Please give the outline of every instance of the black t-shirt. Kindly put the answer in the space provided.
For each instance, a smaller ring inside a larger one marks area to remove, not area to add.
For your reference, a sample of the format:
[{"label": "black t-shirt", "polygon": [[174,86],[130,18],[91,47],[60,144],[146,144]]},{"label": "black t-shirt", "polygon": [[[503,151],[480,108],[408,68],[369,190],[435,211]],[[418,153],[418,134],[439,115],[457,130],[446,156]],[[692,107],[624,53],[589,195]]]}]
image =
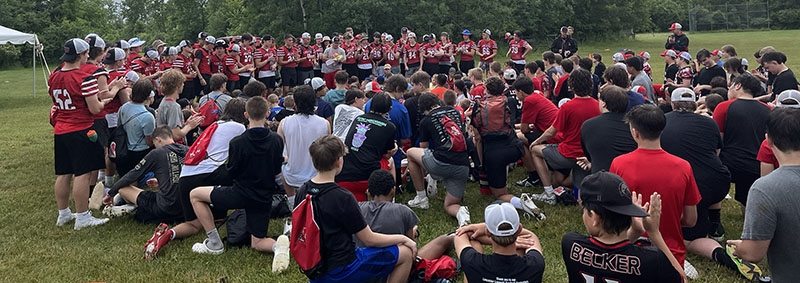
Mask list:
[{"label": "black t-shirt", "polygon": [[597,62],[599,63],[595,66],[594,73],[596,75],[602,78],[604,71],[605,73],[606,68],[605,64],[601,62]]},{"label": "black t-shirt", "polygon": [[772,83],[772,100],[783,91],[792,89],[797,91],[798,87],[798,82],[792,70],[788,69],[776,76]]},{"label": "black t-shirt", "polygon": [[670,79],[674,81],[676,80],[676,76],[679,69],[677,65],[678,64],[671,64],[665,69],[665,73],[664,82],[665,84],[669,78]]},{"label": "black t-shirt", "polygon": [[[513,89],[509,87],[505,90],[503,94],[507,97],[508,97],[509,107],[511,107],[515,109],[515,114],[523,112],[522,111],[522,103],[517,99],[516,94],[516,90]],[[518,124],[520,123],[521,115],[515,115],[511,117],[510,121],[514,124]]]},{"label": "black t-shirt", "polygon": [[275,121],[279,121],[278,122],[285,118],[294,114],[295,114],[295,111],[291,109],[284,109],[286,108],[282,109],[273,117]]},{"label": "black t-shirt", "polygon": [[617,156],[631,152],[637,148],[637,144],[633,139],[630,133],[629,126],[623,121],[624,113],[619,113],[607,112],[585,121],[581,128],[581,146],[586,157],[591,161],[592,165],[591,172],[594,173],[603,170],[609,170],[611,163]]},{"label": "black t-shirt", "polygon": [[349,181],[360,181],[367,180],[372,171],[380,169],[380,161],[387,152],[395,147],[395,125],[383,117],[373,113],[366,113],[355,118],[345,140],[345,144],[349,150],[348,154],[344,156],[344,164],[341,172],[336,178],[336,182]]},{"label": "black t-shirt", "polygon": [[461,269],[469,282],[542,282],[542,278],[545,266],[545,262],[541,253],[536,250],[531,250],[523,257],[516,255],[484,254],[480,253],[471,247],[465,247],[460,254]]},{"label": "black t-shirt", "polygon": [[315,214],[315,220],[320,229],[321,251],[320,251],[326,272],[350,264],[356,259],[355,244],[352,237],[367,226],[358,204],[352,193],[334,183],[317,184],[309,180],[299,188],[296,195],[294,207],[300,204],[305,198],[308,190],[315,188],[319,189]]},{"label": "black t-shirt", "polygon": [[283,140],[280,135],[264,127],[257,127],[246,130],[243,134],[233,138],[230,142],[228,162],[226,166],[234,184],[243,189],[246,195],[255,200],[264,201],[270,201],[273,193],[278,192],[280,189],[275,181],[275,176],[280,173],[283,160]]},{"label": "black t-shirt", "polygon": [[673,268],[666,255],[654,247],[642,247],[631,244],[628,240],[612,244],[605,244],[591,237],[574,232],[569,232],[562,237],[562,256],[566,267],[570,282],[646,282],[650,283],[667,282],[672,283],[681,282],[680,274]]},{"label": "black t-shirt", "polygon": [[455,165],[469,165],[468,155],[466,151],[452,151],[442,148],[442,145],[451,140],[450,137],[441,120],[446,117],[454,122],[458,127],[458,129],[463,137],[466,132],[464,124],[461,120],[460,112],[451,106],[444,106],[433,110],[420,121],[420,142],[429,142],[428,146],[433,152],[434,157],[439,161]]},{"label": "black t-shirt", "polygon": [[727,168],[721,161],[716,151],[722,148],[722,139],[719,134],[719,129],[713,119],[691,112],[683,111],[673,111],[665,115],[667,123],[661,135],[661,144],[663,149],[669,153],[679,157],[690,163],[699,190],[704,200],[707,193],[712,192],[726,191],[730,184],[730,174]]},{"label": "black t-shirt", "polygon": [[758,176],[760,175],[760,162],[756,159],[759,148],[764,139],[769,115],[771,110],[769,106],[760,101],[749,99],[736,99],[722,102],[715,109],[713,117],[717,124],[723,134],[723,147],[720,154],[721,160],[730,170],[740,172],[746,172]]},{"label": "black t-shirt", "polygon": [[419,113],[418,106],[418,102],[419,94],[414,94],[414,95],[406,99],[403,105],[407,108],[408,112],[409,120],[411,124],[411,132],[410,141],[413,147],[418,145],[419,131],[419,123],[422,115]]},{"label": "black t-shirt", "polygon": [[[724,70],[720,67],[717,64],[709,68],[707,67],[702,68],[694,78],[692,86],[703,85],[710,85],[711,80],[715,77],[719,76],[725,78],[726,74]],[[711,90],[701,90],[701,97],[709,94]]]}]

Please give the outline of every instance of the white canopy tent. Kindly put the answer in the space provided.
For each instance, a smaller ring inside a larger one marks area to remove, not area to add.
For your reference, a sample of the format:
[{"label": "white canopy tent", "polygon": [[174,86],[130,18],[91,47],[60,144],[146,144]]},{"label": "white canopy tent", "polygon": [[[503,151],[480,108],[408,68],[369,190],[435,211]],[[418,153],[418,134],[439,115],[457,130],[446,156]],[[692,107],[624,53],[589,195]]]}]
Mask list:
[{"label": "white canopy tent", "polygon": [[50,70],[42,51],[42,45],[39,43],[37,35],[25,33],[2,26],[0,26],[0,44],[6,44],[10,43],[16,45],[31,44],[33,47],[32,64],[33,62],[33,95],[35,98],[36,92],[36,57],[39,56],[42,61],[42,65],[45,81],[49,75]]}]

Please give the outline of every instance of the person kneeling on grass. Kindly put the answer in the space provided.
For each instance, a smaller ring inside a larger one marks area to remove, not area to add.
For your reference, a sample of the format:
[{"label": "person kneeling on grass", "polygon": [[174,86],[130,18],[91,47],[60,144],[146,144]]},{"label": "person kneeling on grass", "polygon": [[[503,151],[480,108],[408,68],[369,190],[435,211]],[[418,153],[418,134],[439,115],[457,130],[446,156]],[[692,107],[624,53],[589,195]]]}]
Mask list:
[{"label": "person kneeling on grass", "polygon": [[[519,216],[514,206],[509,203],[503,202],[489,205],[485,210],[484,216],[487,223],[472,224],[458,229],[454,240],[456,253],[460,259],[466,282],[542,282],[545,265],[540,241],[535,234],[521,226]],[[491,245],[493,254],[482,254],[482,245]]]},{"label": "person kneeling on grass", "polygon": [[[408,207],[402,204],[393,202],[395,195],[395,178],[389,171],[381,169],[373,171],[370,175],[368,181],[368,193],[371,200],[358,203],[362,214],[370,229],[378,233],[394,235],[405,235],[411,239],[417,238],[417,224],[420,220],[415,213]],[[359,248],[367,246],[356,237],[353,238]]]},{"label": "person kneeling on grass", "polygon": [[[183,219],[177,197],[179,192],[177,185],[173,180],[177,180],[185,156],[189,149],[185,145],[174,143],[172,131],[168,126],[160,126],[153,130],[152,139],[156,149],[151,151],[131,170],[116,183],[102,201],[106,206],[105,213],[114,216],[120,216],[135,211],[134,218],[138,221],[147,223],[172,222]],[[148,181],[149,186],[158,188],[158,192],[143,190],[136,187],[136,183],[149,173],[153,172],[156,182]],[[124,202],[123,205],[110,206],[116,203]],[[122,198],[114,201],[117,195]]]},{"label": "person kneeling on grass", "polygon": [[267,237],[272,198],[272,194],[278,192],[279,188],[275,181],[282,164],[283,141],[279,135],[264,127],[268,110],[266,100],[261,97],[253,97],[248,100],[245,114],[249,121],[249,130],[231,140],[227,167],[234,186],[201,187],[191,191],[190,200],[195,214],[209,237],[201,243],[195,243],[192,248],[193,252],[219,255],[224,251],[223,243],[214,224],[214,219],[209,205],[213,204],[216,209],[226,209],[244,208],[247,218],[247,230],[251,235],[251,247],[257,250],[274,253],[272,271],[279,272],[289,265],[289,243],[287,235],[280,235],[277,241]]},{"label": "person kneeling on grass", "polygon": [[[661,213],[661,196],[655,191],[650,198],[650,204],[641,205],[641,194],[631,193],[622,178],[615,174],[604,171],[600,171],[586,177],[581,185],[580,196],[583,223],[590,235],[586,236],[576,232],[569,232],[562,237],[562,256],[565,263],[570,282],[622,282],[680,282],[683,275],[683,269],[671,253],[659,231],[659,225]],[[642,247],[632,243],[628,239],[627,232],[631,226],[632,217],[642,217],[644,226],[653,244],[658,250],[648,247]],[[600,264],[585,264],[589,262],[595,263],[595,259],[618,259]],[[648,208],[649,213],[642,208]],[[670,264],[674,268],[667,268]]]},{"label": "person kneeling on grass", "polygon": [[[334,181],[335,177],[341,170],[344,162],[343,157],[348,151],[339,138],[332,135],[324,135],[316,140],[310,145],[309,150],[314,166],[319,173],[298,189],[294,205],[295,208],[305,199],[307,193],[316,192],[315,202],[317,206],[313,217],[319,227],[320,235],[320,248],[321,262],[325,268],[322,274],[310,282],[362,282],[370,279],[388,277],[388,282],[406,282],[417,250],[416,242],[403,235],[389,235],[373,232],[362,216],[355,198],[351,192],[337,185]],[[368,247],[357,248],[352,240],[354,235]]]}]

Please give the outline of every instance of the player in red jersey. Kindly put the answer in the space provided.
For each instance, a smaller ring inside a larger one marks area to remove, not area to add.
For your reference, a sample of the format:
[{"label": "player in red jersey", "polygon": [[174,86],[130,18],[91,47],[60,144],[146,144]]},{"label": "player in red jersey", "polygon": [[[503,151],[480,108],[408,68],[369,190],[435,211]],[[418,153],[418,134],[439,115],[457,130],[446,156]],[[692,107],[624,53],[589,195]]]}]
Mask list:
[{"label": "player in red jersey", "polygon": [[257,76],[258,80],[265,84],[267,88],[267,92],[271,93],[275,87],[276,83],[276,79],[275,79],[277,67],[276,60],[277,52],[274,46],[274,38],[269,35],[267,35],[261,38],[261,48],[255,50],[254,55],[255,67],[257,71]]},{"label": "player in red jersey", "polygon": [[214,74],[221,73],[225,74],[225,65],[226,49],[228,46],[224,40],[220,40],[214,43],[213,53],[209,60],[210,64],[210,71],[212,75]]},{"label": "player in red jersey", "polygon": [[494,58],[497,54],[497,43],[490,38],[492,32],[488,29],[485,29],[482,34],[482,39],[478,43],[478,50],[480,55],[479,68],[483,70],[483,72],[488,72],[490,66],[493,61],[494,63]]},{"label": "player in red jersey", "polygon": [[129,69],[132,65],[132,62],[137,59],[141,57],[140,53],[142,53],[142,47],[146,41],[141,40],[137,37],[133,38],[132,38],[127,41],[130,47],[128,56],[128,60],[126,65]]},{"label": "player in red jersey", "polygon": [[162,55],[159,67],[158,66],[159,71],[166,71],[170,69],[172,69],[172,64],[176,58],[178,53],[178,48],[174,47],[167,47],[169,48],[165,49]]},{"label": "player in red jersey", "polygon": [[[49,93],[53,101],[52,121],[54,122],[54,138],[55,172],[57,176],[54,186],[55,196],[58,208],[57,226],[62,226],[75,218],[74,230],[106,223],[109,219],[98,219],[93,217],[88,210],[89,187],[93,181],[90,172],[104,168],[103,147],[97,139],[97,134],[93,127],[93,114],[99,113],[111,99],[99,100],[97,95],[99,91],[96,78],[91,74],[80,70],[81,65],[87,63],[90,46],[86,41],[75,38],[67,41],[64,45],[64,53],[60,58],[65,64],[53,72],[48,81]],[[72,194],[77,213],[73,214],[69,208],[70,184],[74,176]]]},{"label": "player in red jersey", "polygon": [[475,67],[474,60],[474,56],[477,50],[477,46],[475,42],[471,40],[471,32],[466,29],[462,33],[463,41],[459,43],[456,52],[460,59],[459,66],[459,70],[462,72],[467,72],[471,69]]},{"label": "player in red jersey", "polygon": [[520,73],[524,70],[525,62],[525,57],[532,49],[529,43],[522,39],[522,31],[516,30],[513,34],[513,38],[509,44],[509,49],[506,54],[507,58],[510,54],[510,58],[514,65],[514,69],[518,72],[516,73]]},{"label": "player in red jersey", "polygon": [[358,47],[356,47],[356,51],[357,65],[358,69],[357,73],[358,79],[362,81],[372,73],[372,66],[371,47],[366,34],[361,34],[361,38]]},{"label": "player in red jersey", "polygon": [[401,36],[398,40],[397,44],[399,47],[400,52],[399,61],[401,69],[399,74],[405,74],[406,70],[405,66],[404,66],[406,62],[405,59],[406,52],[405,47],[408,43],[408,37],[409,31],[407,27],[402,27],[401,30]]},{"label": "player in red jersey", "polygon": [[448,74],[453,62],[454,62],[455,46],[451,41],[449,34],[446,32],[442,32],[440,35],[440,40],[437,44],[437,57],[439,58],[438,67],[438,74]]},{"label": "player in red jersey", "polygon": [[386,60],[386,64],[390,65],[391,73],[387,75],[386,70],[383,70],[383,75],[387,77],[393,74],[400,74],[400,62],[401,46],[393,42],[393,36],[388,34],[385,37],[386,44],[384,46],[384,52]]},{"label": "player in red jersey", "polygon": [[382,43],[383,38],[382,34],[378,32],[374,32],[373,37],[373,42],[370,46],[370,51],[373,69],[372,67],[372,74],[376,76],[383,75],[383,70],[382,68],[385,63],[385,58],[384,54],[383,41]]},{"label": "player in red jersey", "polygon": [[[251,46],[253,41],[253,37],[250,33],[246,33],[241,36],[241,41],[240,46],[241,50],[238,57],[238,61],[242,66],[246,66],[250,65],[254,66],[254,60],[253,58],[254,48]],[[243,89],[244,85],[248,83],[252,74],[252,70],[248,68],[238,73],[239,79],[235,89]],[[231,91],[234,89],[228,89]]]},{"label": "player in red jersey", "polygon": [[192,53],[194,58],[193,67],[200,76],[198,76],[199,85],[196,86],[202,88],[205,93],[209,93],[208,85],[212,72],[210,68],[210,59],[215,45],[216,39],[212,36],[207,36],[196,45],[200,48],[195,48]]},{"label": "player in red jersey", "polygon": [[227,87],[231,89],[239,84],[240,77],[239,74],[243,72],[251,72],[255,70],[252,64],[246,65],[241,64],[237,59],[241,54],[242,48],[237,44],[232,44],[228,50],[228,55],[224,58],[225,64],[225,72],[228,77]]},{"label": "player in red jersey", "polygon": [[422,70],[429,74],[431,77],[438,72],[438,68],[439,59],[436,55],[438,48],[436,43],[436,39],[435,35],[429,34],[423,36],[423,42],[426,42],[421,48],[420,52],[422,55],[423,60],[422,65]]},{"label": "player in red jersey", "polygon": [[322,54],[326,48],[330,45],[331,38],[329,36],[325,41],[326,37],[321,33],[316,33],[314,37],[315,43],[312,47],[315,52],[315,56],[316,60],[314,60],[313,68],[314,72],[314,77],[324,77],[321,69],[321,65],[325,62],[321,60]]},{"label": "player in red jersey", "polygon": [[145,52],[145,56],[142,56],[131,62],[131,70],[137,72],[139,75],[140,79],[145,79],[154,80],[160,77],[163,72],[159,71],[156,62],[158,59],[158,52],[152,49]]},{"label": "player in red jersey", "polygon": [[[114,43],[113,46],[114,47],[122,49],[124,51],[125,57],[127,60],[129,54],[130,46],[127,41],[123,40],[119,40]],[[129,61],[126,60],[124,63],[124,67],[127,68],[129,68]]]},{"label": "player in red jersey", "polygon": [[173,63],[173,68],[181,70],[185,78],[183,91],[180,95],[181,98],[185,98],[192,101],[196,96],[194,78],[198,75],[193,66],[193,60],[191,54],[191,47],[188,40],[183,40],[178,45],[179,53]]},{"label": "player in red jersey", "polygon": [[301,34],[301,44],[297,47],[299,51],[300,56],[298,61],[297,72],[297,84],[303,84],[307,79],[311,79],[314,75],[313,68],[316,52],[310,44],[311,40],[311,36],[308,32]]},{"label": "player in red jersey", "polygon": [[299,56],[299,52],[294,45],[295,38],[290,34],[286,34],[284,37],[284,46],[277,49],[278,62],[281,66],[280,74],[281,76],[281,84],[283,88],[283,93],[287,93],[290,87],[298,86],[297,77],[297,71],[296,69]]},{"label": "player in red jersey", "polygon": [[409,77],[419,70],[421,66],[421,60],[422,56],[421,47],[423,45],[416,42],[416,34],[410,31],[407,36],[408,36],[408,44],[404,46],[404,64],[406,71],[405,76]]},{"label": "player in red jersey", "polygon": [[346,33],[343,37],[343,42],[341,46],[345,51],[346,58],[342,66],[345,71],[351,76],[356,75],[358,69],[357,67],[355,55],[357,47],[356,43],[353,40],[352,34]]}]

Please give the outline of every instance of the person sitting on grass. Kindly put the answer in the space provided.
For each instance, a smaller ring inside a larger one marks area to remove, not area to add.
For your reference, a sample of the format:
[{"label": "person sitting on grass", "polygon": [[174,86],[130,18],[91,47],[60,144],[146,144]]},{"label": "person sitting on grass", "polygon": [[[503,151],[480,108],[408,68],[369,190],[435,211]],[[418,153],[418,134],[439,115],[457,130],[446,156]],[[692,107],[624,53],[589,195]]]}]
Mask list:
[{"label": "person sitting on grass", "polygon": [[[362,282],[370,279],[388,277],[388,282],[406,282],[417,250],[416,242],[403,235],[389,235],[373,232],[366,222],[352,193],[336,184],[334,178],[341,171],[344,162],[343,156],[347,153],[347,149],[340,139],[332,135],[325,135],[316,139],[308,148],[314,166],[318,173],[298,189],[294,205],[296,208],[305,198],[307,193],[318,190],[315,200],[317,207],[314,214],[320,233],[320,246],[321,262],[325,267],[323,273],[310,282]],[[365,244],[366,248],[357,248],[352,240],[353,235]]]},{"label": "person sitting on grass", "polygon": [[[490,204],[485,210],[485,223],[473,224],[457,229],[454,241],[455,250],[461,262],[461,268],[464,273],[465,281],[474,282],[541,282],[545,266],[545,262],[543,257],[541,243],[535,234],[521,226],[519,216],[514,206],[506,202]],[[488,255],[483,253],[483,245],[491,245],[493,253]]]},{"label": "person sitting on grass", "polygon": [[[113,216],[119,216],[135,211],[134,219],[144,223],[172,222],[183,219],[181,210],[177,200],[178,193],[177,182],[172,182],[178,178],[179,172],[173,169],[182,167],[185,154],[190,150],[185,145],[174,143],[172,132],[167,126],[161,126],[153,129],[152,140],[157,149],[151,151],[137,163],[138,165],[122,177],[111,189],[102,201]],[[149,172],[153,172],[155,180],[147,180],[148,187],[158,188],[158,192],[139,189],[136,185],[140,180],[146,176]],[[117,193],[125,204],[113,206]]]},{"label": "person sitting on grass", "polygon": [[289,238],[285,235],[281,235],[275,240],[267,237],[271,209],[272,195],[281,189],[275,181],[281,170],[283,146],[283,139],[274,132],[264,127],[268,110],[266,100],[260,96],[248,99],[245,115],[249,122],[248,130],[231,140],[228,161],[226,165],[234,186],[199,187],[190,193],[191,204],[198,219],[208,236],[202,243],[195,243],[192,248],[193,252],[219,255],[224,251],[223,243],[214,224],[214,219],[209,205],[214,205],[215,209],[225,210],[243,208],[247,216],[247,232],[251,234],[251,247],[257,250],[274,253],[272,271],[280,272],[289,266]]},{"label": "person sitting on grass", "polygon": [[[641,194],[631,193],[622,178],[606,171],[601,171],[585,177],[581,187],[579,200],[582,207],[582,215],[583,223],[589,235],[583,235],[577,232],[569,232],[562,237],[561,246],[562,255],[570,282],[681,282],[683,271],[670,251],[659,231],[659,225],[661,213],[661,199],[659,193],[653,193],[649,203],[641,204]],[[632,217],[642,218],[645,229],[657,250],[651,247],[642,247],[630,242],[627,234],[632,222]],[[607,264],[592,264],[598,258],[619,260],[606,262]],[[647,212],[642,208],[648,208]]]},{"label": "person sitting on grass", "polygon": [[[361,213],[369,226],[374,232],[378,233],[394,235],[405,235],[411,239],[417,238],[417,224],[420,220],[415,213],[408,207],[402,204],[393,202],[395,195],[395,181],[393,175],[388,171],[379,169],[372,172],[369,177],[368,182],[368,193],[371,200],[367,201],[359,202]],[[365,244],[356,237],[354,237],[357,247],[365,247]]]}]

